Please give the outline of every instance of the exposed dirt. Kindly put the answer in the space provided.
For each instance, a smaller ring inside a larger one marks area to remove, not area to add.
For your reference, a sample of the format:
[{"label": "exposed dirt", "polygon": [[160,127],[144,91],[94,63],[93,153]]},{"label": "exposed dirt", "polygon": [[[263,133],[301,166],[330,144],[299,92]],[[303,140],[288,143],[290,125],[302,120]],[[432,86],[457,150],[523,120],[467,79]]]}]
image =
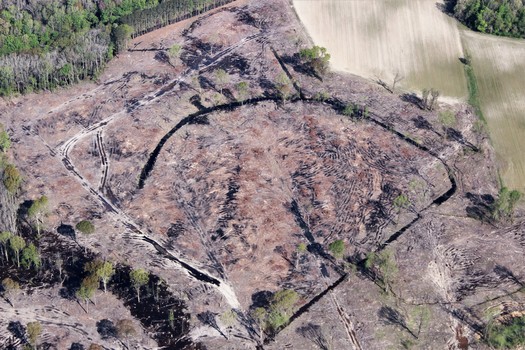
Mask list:
[{"label": "exposed dirt", "polygon": [[[77,242],[100,256],[127,266],[145,268],[166,282],[164,302],[157,302],[153,290],[140,306],[129,295],[128,267],[121,267],[107,300],[136,318],[151,339],[134,341],[137,348],[151,348],[154,340],[169,348],[252,349],[313,349],[333,344],[334,349],[388,349],[413,343],[416,348],[463,348],[477,341],[487,306],[501,305],[503,312],[518,311],[524,302],[519,290],[523,274],[523,226],[517,221],[511,228],[488,221],[488,209],[497,191],[492,149],[484,136],[473,132],[475,117],[466,105],[440,105],[439,110],[454,111],[458,123],[447,128],[440,123],[438,113],[420,110],[416,96],[387,94],[383,89],[357,77],[330,73],[321,81],[307,73],[295,54],[308,40],[286,0],[273,0],[264,2],[239,2],[133,40],[130,50],[111,62],[98,83],[84,83],[58,92],[23,96],[0,102],[1,122],[8,127],[13,140],[12,155],[25,177],[23,199],[33,199],[44,193],[50,198],[49,230],[88,218],[96,224],[95,234],[77,237]],[[273,336],[262,337],[248,312],[270,294],[283,288],[295,289],[301,296],[291,323]],[[386,249],[393,251],[399,271],[387,296],[375,277],[363,268],[365,254]],[[172,341],[167,326],[168,304],[174,303],[181,320]],[[334,259],[327,246],[337,238],[346,242],[345,259]],[[346,103],[367,106],[367,114],[351,118],[342,113]],[[180,59],[166,58],[158,53],[176,43],[183,45]],[[96,319],[109,318],[107,309],[96,305],[89,311]],[[288,77],[288,100],[283,100],[278,87],[283,75]],[[34,300],[26,318],[40,317],[41,304]],[[408,196],[409,204],[398,208],[393,203],[401,195]],[[236,319],[228,323],[221,316],[234,308]],[[430,320],[422,321],[421,307],[430,310]],[[300,242],[308,246],[304,254],[296,252]],[[72,303],[63,301],[56,307],[61,312]],[[95,334],[93,326],[85,325],[85,334]],[[80,315],[70,317],[69,322],[82,322]],[[239,88],[239,82],[247,82],[247,89]],[[63,341],[77,341],[77,334]]]}]

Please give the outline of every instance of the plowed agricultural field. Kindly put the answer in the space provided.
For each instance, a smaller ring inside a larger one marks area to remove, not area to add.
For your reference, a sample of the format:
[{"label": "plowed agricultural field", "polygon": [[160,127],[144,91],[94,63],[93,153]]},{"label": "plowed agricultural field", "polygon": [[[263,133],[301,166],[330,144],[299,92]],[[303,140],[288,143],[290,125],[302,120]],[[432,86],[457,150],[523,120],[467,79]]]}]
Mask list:
[{"label": "plowed agricultural field", "polygon": [[436,88],[448,97],[463,98],[468,94],[463,68],[459,59],[463,54],[459,31],[455,20],[446,15],[437,7],[436,0],[294,0],[293,4],[301,20],[315,43],[325,47],[332,56],[331,63],[333,68],[391,84],[394,76],[398,71],[405,79],[399,83],[402,88],[419,93],[423,88]]},{"label": "plowed agricultural field", "polygon": [[487,120],[492,140],[500,162],[500,173],[506,186],[524,191],[525,187],[525,41],[484,35],[464,30],[462,34],[464,44],[473,57],[473,65],[478,84],[482,110]]}]

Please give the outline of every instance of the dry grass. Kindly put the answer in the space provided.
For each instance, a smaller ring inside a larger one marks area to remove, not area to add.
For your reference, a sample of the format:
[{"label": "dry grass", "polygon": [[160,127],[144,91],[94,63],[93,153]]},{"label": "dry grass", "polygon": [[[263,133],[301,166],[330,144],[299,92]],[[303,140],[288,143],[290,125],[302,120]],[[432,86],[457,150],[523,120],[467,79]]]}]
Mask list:
[{"label": "dry grass", "polygon": [[522,191],[525,190],[525,159],[522,155],[525,151],[525,140],[523,136],[525,131],[525,92],[523,84],[525,80],[525,63],[523,59],[525,55],[525,41],[482,35],[465,30],[462,34],[464,43],[473,57],[473,65],[477,80],[482,111],[486,117],[492,140],[499,159],[500,174],[505,185]]},{"label": "dry grass", "polygon": [[441,12],[437,7],[435,0],[396,0],[392,1],[375,0],[371,1],[351,0],[347,1],[333,0],[294,0],[295,9],[306,27],[314,42],[326,47],[331,54],[333,68],[373,79],[381,79],[390,85],[397,71],[406,78],[400,83],[402,88],[415,91],[428,87],[436,88],[448,97],[463,98],[467,93],[466,82],[461,64],[459,59],[463,54],[458,28],[454,20]]}]

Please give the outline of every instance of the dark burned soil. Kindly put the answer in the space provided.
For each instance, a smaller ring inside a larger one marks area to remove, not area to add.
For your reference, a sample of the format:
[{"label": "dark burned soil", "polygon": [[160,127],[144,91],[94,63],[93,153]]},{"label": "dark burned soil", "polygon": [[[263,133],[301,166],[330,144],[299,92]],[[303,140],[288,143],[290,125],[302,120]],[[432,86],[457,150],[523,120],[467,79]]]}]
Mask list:
[{"label": "dark burned soil", "polygon": [[[8,323],[43,320],[44,338],[48,344],[100,343],[112,349],[125,346],[114,339],[102,339],[96,328],[96,321],[132,317],[142,331],[130,343],[130,348],[141,348],[278,349],[395,349],[412,346],[420,349],[485,347],[479,337],[489,319],[523,311],[523,228],[519,217],[511,224],[494,223],[488,216],[497,188],[492,149],[485,135],[475,129],[476,117],[468,106],[460,102],[453,105],[441,104],[435,112],[423,111],[412,94],[393,95],[371,82],[331,71],[320,81],[298,60],[297,51],[311,44],[286,0],[238,1],[202,16],[173,25],[135,39],[129,50],[113,60],[97,82],[80,84],[65,90],[13,98],[0,103],[1,122],[8,127],[13,141],[12,156],[24,175],[24,201],[45,194],[50,198],[49,232],[87,218],[95,222],[96,232],[88,237],[78,234],[75,242],[57,232],[45,243],[66,242],[90,259],[96,256],[121,264],[108,294],[98,291],[99,300],[87,315],[73,299],[60,296],[58,282],[44,281],[17,302],[32,305],[16,310],[2,300],[2,340],[13,336]],[[261,335],[249,311],[282,288],[294,289],[301,296],[291,323],[276,333]],[[387,294],[376,276],[363,266],[367,253],[389,251],[397,268]],[[126,274],[129,268],[145,268],[155,274],[140,304],[136,302]],[[333,257],[327,246],[339,238],[347,246],[343,260]],[[47,313],[59,314],[75,331],[56,330]],[[452,110],[458,121],[452,126],[443,126],[438,114]],[[367,109],[367,113],[348,117],[342,112],[348,103]],[[165,51],[175,43],[183,45],[180,58],[170,58]],[[402,207],[393,204],[402,195],[409,199]],[[169,310],[175,310],[176,324],[169,324]],[[308,250],[300,255],[296,248],[304,242]]]}]

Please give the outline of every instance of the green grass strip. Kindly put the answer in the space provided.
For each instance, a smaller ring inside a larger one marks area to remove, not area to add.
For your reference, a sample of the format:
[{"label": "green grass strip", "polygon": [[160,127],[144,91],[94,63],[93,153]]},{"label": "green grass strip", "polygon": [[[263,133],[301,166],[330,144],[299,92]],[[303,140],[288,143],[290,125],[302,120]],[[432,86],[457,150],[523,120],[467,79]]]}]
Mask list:
[{"label": "green grass strip", "polygon": [[476,78],[474,72],[474,70],[471,65],[465,65],[465,73],[466,73],[469,96],[468,102],[474,109],[480,120],[486,125],[486,120],[481,109],[480,101],[479,96],[479,91]]}]

